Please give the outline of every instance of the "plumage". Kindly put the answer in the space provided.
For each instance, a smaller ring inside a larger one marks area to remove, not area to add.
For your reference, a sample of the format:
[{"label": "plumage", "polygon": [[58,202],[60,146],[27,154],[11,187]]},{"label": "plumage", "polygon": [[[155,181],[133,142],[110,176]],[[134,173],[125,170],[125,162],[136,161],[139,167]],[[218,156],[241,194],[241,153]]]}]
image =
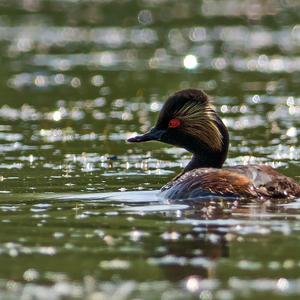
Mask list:
[{"label": "plumage", "polygon": [[281,174],[269,166],[263,165],[249,165],[247,166],[237,166],[229,168],[220,169],[210,168],[200,168],[192,170],[181,175],[162,187],[160,196],[169,199],[188,199],[200,197],[213,196],[241,198],[257,198],[261,199],[280,198],[292,198],[296,196],[300,196],[300,186],[297,182],[290,178]]},{"label": "plumage", "polygon": [[140,142],[152,140],[156,140],[184,148],[193,154],[191,161],[179,175],[161,189],[160,196],[169,199],[196,199],[211,196],[238,198],[257,198],[262,199],[279,198],[286,199],[300,197],[300,185],[294,180],[278,172],[268,165],[257,165],[237,166],[222,168],[228,152],[229,140],[228,130],[222,121],[215,112],[207,95],[201,90],[189,89],[180,91],[169,97],[162,108],[155,126],[146,134],[129,139],[128,142]]}]

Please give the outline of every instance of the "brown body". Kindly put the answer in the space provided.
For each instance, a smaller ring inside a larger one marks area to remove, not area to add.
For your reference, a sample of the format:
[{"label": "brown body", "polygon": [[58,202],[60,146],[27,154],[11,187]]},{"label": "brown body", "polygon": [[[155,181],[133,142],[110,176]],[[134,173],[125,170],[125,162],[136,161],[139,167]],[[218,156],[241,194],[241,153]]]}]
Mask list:
[{"label": "brown body", "polygon": [[190,199],[201,198],[209,196],[215,196],[239,198],[257,198],[261,199],[276,198],[292,198],[300,196],[300,185],[292,179],[286,176],[281,174],[269,166],[263,165],[250,165],[246,166],[238,166],[220,169],[208,168],[200,168],[189,171],[177,177],[162,188],[160,196],[169,199]]}]

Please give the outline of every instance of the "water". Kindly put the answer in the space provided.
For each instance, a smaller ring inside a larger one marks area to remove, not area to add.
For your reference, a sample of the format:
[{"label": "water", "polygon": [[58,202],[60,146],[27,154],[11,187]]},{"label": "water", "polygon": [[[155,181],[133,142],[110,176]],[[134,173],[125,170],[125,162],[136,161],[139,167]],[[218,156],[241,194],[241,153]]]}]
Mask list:
[{"label": "water", "polygon": [[299,181],[300,65],[300,5],[297,0],[281,1],[175,1],[160,0],[134,1],[0,0],[0,154],[0,299],[7,299],[181,299],[222,300],[245,299],[298,299],[300,295],[299,213],[300,198],[290,203],[254,202],[168,202],[157,198],[157,191],[186,165],[190,157],[185,151],[155,142],[131,145],[123,141],[132,134],[145,131],[153,124],[166,96],[181,88],[194,87],[203,89],[212,96],[217,110],[230,130],[231,140],[230,155],[225,165],[256,163],[269,164]]}]

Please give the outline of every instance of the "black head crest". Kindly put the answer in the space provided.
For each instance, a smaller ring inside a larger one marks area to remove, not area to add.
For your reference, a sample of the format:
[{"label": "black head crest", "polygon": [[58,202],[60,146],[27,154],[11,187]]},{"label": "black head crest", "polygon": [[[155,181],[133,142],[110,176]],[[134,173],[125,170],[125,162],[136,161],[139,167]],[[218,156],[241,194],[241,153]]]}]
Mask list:
[{"label": "black head crest", "polygon": [[175,118],[180,120],[182,125],[181,124],[180,130],[202,141],[210,148],[217,151],[222,149],[222,135],[216,123],[216,114],[207,95],[202,91],[194,89],[187,89],[175,93],[175,94],[168,98],[161,111],[156,126],[158,128],[166,127],[169,121]]}]

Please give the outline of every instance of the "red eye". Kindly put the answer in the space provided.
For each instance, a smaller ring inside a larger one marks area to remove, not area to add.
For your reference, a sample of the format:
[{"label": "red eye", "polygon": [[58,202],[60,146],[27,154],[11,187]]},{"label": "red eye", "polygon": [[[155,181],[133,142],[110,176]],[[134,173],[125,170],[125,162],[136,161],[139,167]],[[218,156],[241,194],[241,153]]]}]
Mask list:
[{"label": "red eye", "polygon": [[168,128],[176,128],[180,126],[181,125],[181,121],[179,119],[175,118],[176,119],[171,119],[169,122],[168,126],[170,127]]}]

